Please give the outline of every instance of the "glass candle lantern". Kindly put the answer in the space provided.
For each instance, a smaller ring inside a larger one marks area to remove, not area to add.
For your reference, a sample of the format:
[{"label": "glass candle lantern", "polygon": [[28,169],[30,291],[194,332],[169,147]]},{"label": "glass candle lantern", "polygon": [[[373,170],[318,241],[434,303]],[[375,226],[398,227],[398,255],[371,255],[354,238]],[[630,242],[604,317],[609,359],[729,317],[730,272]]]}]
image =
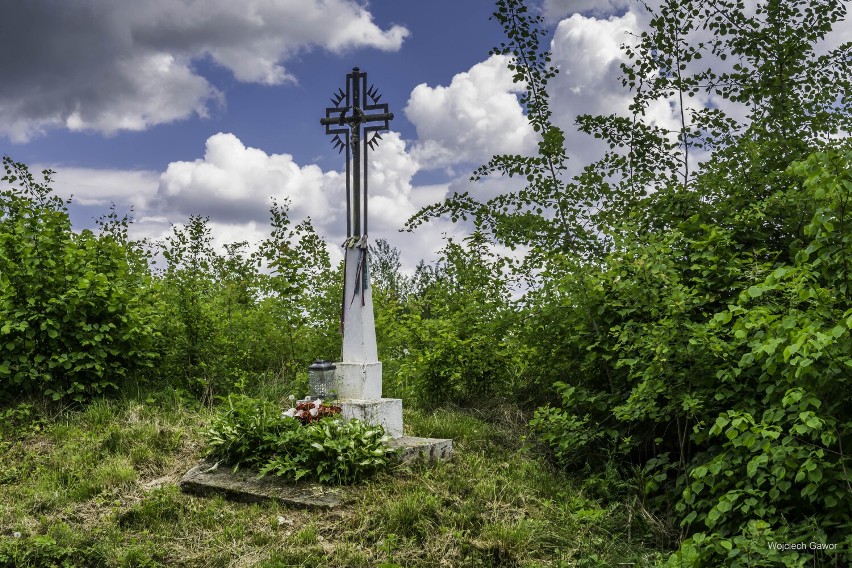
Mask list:
[{"label": "glass candle lantern", "polygon": [[318,398],[323,400],[336,398],[336,388],[334,380],[335,371],[336,367],[333,363],[325,360],[315,360],[313,364],[309,367],[309,377],[310,397],[314,399]]}]

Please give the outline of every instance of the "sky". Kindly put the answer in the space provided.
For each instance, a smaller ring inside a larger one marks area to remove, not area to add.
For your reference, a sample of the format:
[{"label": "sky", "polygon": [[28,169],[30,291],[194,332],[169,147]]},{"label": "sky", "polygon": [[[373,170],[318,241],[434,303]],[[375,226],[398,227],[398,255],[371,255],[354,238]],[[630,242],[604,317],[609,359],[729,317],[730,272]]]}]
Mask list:
[{"label": "sky", "polygon": [[[133,237],[163,238],[192,214],[208,216],[216,243],[262,240],[268,231],[268,210],[272,200],[290,199],[290,218],[297,222],[309,216],[336,259],[346,232],[344,162],[318,122],[353,66],[366,72],[395,117],[377,150],[370,153],[370,239],[384,238],[401,250],[403,266],[410,271],[421,258],[433,262],[446,237],[462,238],[471,228],[445,220],[434,221],[410,233],[400,233],[406,219],[423,207],[459,190],[484,198],[515,187],[518,181],[497,178],[471,183],[470,173],[496,153],[534,153],[538,141],[524,116],[505,56],[489,56],[490,49],[504,39],[498,22],[488,19],[495,6],[490,0],[169,0],[0,0],[0,152],[37,169],[56,170],[54,187],[61,196],[74,196],[70,211],[76,228],[88,227],[114,203],[121,214],[133,208]],[[649,18],[638,2],[627,0],[531,0],[529,6],[546,17],[546,43],[560,72],[550,85],[554,122],[565,130],[572,167],[578,169],[603,153],[600,143],[576,132],[573,118],[579,114],[626,113],[630,98],[619,82],[620,46],[641,30]],[[663,101],[648,114],[657,124],[675,126],[680,109]]]}]

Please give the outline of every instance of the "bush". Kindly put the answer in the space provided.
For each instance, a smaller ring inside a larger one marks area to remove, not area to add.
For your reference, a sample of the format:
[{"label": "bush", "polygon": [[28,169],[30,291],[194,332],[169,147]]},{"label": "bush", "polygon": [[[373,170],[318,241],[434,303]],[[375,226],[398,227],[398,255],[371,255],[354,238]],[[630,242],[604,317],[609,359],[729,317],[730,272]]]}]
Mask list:
[{"label": "bush", "polygon": [[511,396],[515,388],[515,352],[509,345],[509,334],[516,315],[509,305],[509,289],[500,264],[479,234],[474,234],[463,244],[448,241],[437,264],[433,267],[421,265],[404,304],[387,303],[377,305],[378,337],[380,349],[389,356],[389,369],[398,369],[397,376],[389,380],[397,395],[414,398],[424,404],[437,405],[449,402],[481,402],[485,399]]},{"label": "bush", "polygon": [[249,388],[262,376],[271,375],[285,383],[295,381],[300,371],[306,371],[312,359],[329,357],[341,349],[338,335],[341,270],[332,272],[325,245],[315,232],[309,219],[291,228],[286,204],[271,207],[271,234],[253,253],[248,242],[226,243],[224,256],[215,250],[208,218],[191,216],[185,226],[177,226],[160,245],[167,267],[159,274],[157,292],[164,306],[161,321],[162,340],[159,347],[163,355],[162,374],[176,387],[188,390],[206,402],[212,402],[215,397]]},{"label": "bush", "polygon": [[51,171],[44,171],[44,183],[37,183],[26,166],[4,157],[5,176],[1,179],[10,186],[0,191],[0,397],[30,393],[49,396],[56,400],[67,397],[79,401],[99,393],[117,389],[121,379],[152,365],[155,355],[152,347],[155,336],[154,318],[156,307],[147,295],[146,271],[140,271],[138,259],[128,244],[108,233],[98,236],[87,230],[73,233],[65,202],[51,193]]},{"label": "bush", "polygon": [[[639,473],[641,495],[662,509],[673,506],[688,538],[673,562],[677,565],[759,565],[776,561],[792,567],[811,562],[848,561],[851,498],[845,448],[851,444],[852,410],[849,399],[836,393],[848,392],[852,352],[849,273],[852,262],[846,205],[850,201],[852,151],[830,151],[793,164],[785,174],[798,182],[743,211],[732,212],[723,225],[702,222],[698,214],[677,224],[670,231],[620,243],[596,272],[589,270],[586,278],[565,277],[563,307],[576,306],[563,326],[575,334],[561,339],[586,345],[573,367],[559,367],[564,382],[555,383],[563,404],[539,409],[532,424],[563,466],[583,464],[593,470],[603,468],[608,459]],[[737,232],[780,203],[808,214],[786,251],[771,250],[766,244],[743,245]],[[767,548],[769,542],[838,545],[833,549],[806,548],[792,555]],[[598,331],[585,322],[586,314],[592,314]],[[582,374],[576,370],[598,367],[599,373]]]}]

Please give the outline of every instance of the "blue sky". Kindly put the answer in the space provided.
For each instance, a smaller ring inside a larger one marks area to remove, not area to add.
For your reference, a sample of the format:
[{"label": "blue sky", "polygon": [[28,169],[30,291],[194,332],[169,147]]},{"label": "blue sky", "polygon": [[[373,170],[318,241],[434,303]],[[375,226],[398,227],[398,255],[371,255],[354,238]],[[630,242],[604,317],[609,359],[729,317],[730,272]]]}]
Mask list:
[{"label": "blue sky", "polygon": [[[518,186],[515,180],[493,179],[472,185],[470,171],[496,153],[530,153],[538,140],[527,124],[505,58],[489,56],[490,48],[502,41],[502,29],[489,17],[494,8],[490,0],[145,0],[2,0],[0,43],[0,152],[38,168],[57,169],[55,188],[61,195],[75,195],[72,217],[78,227],[87,226],[114,201],[121,212],[134,206],[134,236],[159,239],[192,214],[207,215],[218,243],[264,238],[270,199],[289,198],[294,221],[310,216],[334,253],[345,234],[343,162],[318,123],[331,96],[354,65],[366,71],[396,116],[378,151],[371,154],[370,238],[385,238],[402,250],[404,267],[411,269],[420,259],[433,260],[445,237],[462,237],[470,228],[439,219],[410,234],[398,233],[405,220],[420,208],[458,190],[484,198]],[[630,98],[619,82],[620,46],[641,30],[649,18],[638,2],[630,0],[531,0],[530,7],[547,17],[547,45],[560,72],[550,85],[554,121],[566,131],[573,173],[602,154],[602,145],[574,131],[575,115],[626,113]],[[648,111],[651,121],[674,128],[680,114],[676,101],[662,101]],[[830,44],[849,38],[849,25]],[[689,105],[717,104],[699,97]]]},{"label": "blue sky", "polygon": [[98,168],[163,169],[172,161],[196,159],[206,138],[218,132],[233,132],[246,144],[273,153],[291,153],[298,163],[338,161],[318,123],[331,93],[343,84],[344,75],[355,65],[366,71],[396,112],[393,127],[407,139],[415,136],[414,128],[401,111],[412,89],[419,83],[446,84],[458,73],[485,59],[491,46],[501,40],[501,31],[496,23],[488,19],[494,4],[488,0],[450,0],[416,1],[382,0],[368,4],[375,26],[385,30],[399,24],[408,32],[399,50],[385,51],[369,47],[353,47],[338,53],[312,45],[286,61],[286,69],[295,79],[275,86],[239,81],[230,70],[203,54],[189,64],[226,97],[222,105],[212,104],[207,117],[192,115],[184,119],[155,125],[140,132],[122,131],[106,136],[99,131],[87,130],[75,132],[62,128],[49,129],[46,135],[35,135],[26,143],[11,144],[8,137],[1,139],[6,150],[22,161],[68,165],[82,165]]},{"label": "blue sky", "polygon": [[[470,160],[435,168],[413,166],[400,144],[410,146],[419,135],[404,110],[416,85],[449,85],[455,76],[486,60],[490,48],[502,39],[501,29],[489,17],[494,5],[489,0],[377,1],[366,4],[353,1],[255,0],[239,3],[210,0],[193,4],[178,0],[153,0],[145,10],[132,1],[90,0],[60,4],[47,0],[36,0],[6,7],[0,30],[18,30],[18,35],[0,33],[0,48],[17,56],[0,60],[0,151],[39,169],[49,167],[57,171],[55,187],[60,194],[76,196],[70,211],[77,227],[87,226],[114,201],[121,211],[134,207],[135,235],[159,239],[191,213],[209,215],[218,241],[262,238],[270,197],[292,199],[291,217],[311,216],[331,244],[341,239],[342,179],[332,177],[344,164],[318,122],[331,97],[353,65],[367,71],[396,116],[392,124],[402,159],[385,167],[400,170],[399,191],[438,184],[434,191],[423,191],[417,207],[442,196],[453,179],[479,164]],[[204,197],[218,182],[208,180],[173,188],[175,182],[163,178],[175,165],[203,162],[211,139],[220,141],[220,153],[258,150],[266,154],[235,173],[222,171],[219,185],[232,184],[235,177],[257,174],[236,198],[219,203]],[[372,211],[386,210],[397,226],[384,225],[373,238],[387,238],[406,250],[405,263],[409,268],[438,249],[449,226],[416,239],[397,234],[405,215],[416,211],[410,202],[389,211],[378,202]],[[257,170],[304,169],[313,166],[319,169],[281,186],[275,175],[260,175]],[[259,59],[280,70],[278,78],[242,71],[256,67]],[[150,67],[159,65],[172,66],[163,74]],[[290,157],[272,164],[274,155]]]}]

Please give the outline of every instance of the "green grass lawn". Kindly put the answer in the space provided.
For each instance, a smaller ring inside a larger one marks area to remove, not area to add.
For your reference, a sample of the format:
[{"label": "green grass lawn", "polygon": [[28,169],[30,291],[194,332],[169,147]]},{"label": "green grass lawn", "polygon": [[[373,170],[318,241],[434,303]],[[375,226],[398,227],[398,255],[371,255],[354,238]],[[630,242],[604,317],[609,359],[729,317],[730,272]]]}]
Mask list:
[{"label": "green grass lawn", "polygon": [[120,400],[96,400],[83,410],[36,410],[27,418],[7,411],[0,441],[0,567],[119,566],[277,567],[292,566],[352,567],[479,566],[651,566],[665,556],[657,547],[672,544],[649,513],[627,502],[605,505],[580,491],[578,481],[554,471],[523,441],[524,423],[520,413],[508,407],[489,412],[488,419],[456,409],[431,413],[405,410],[406,431],[412,435],[454,438],[456,454],[452,462],[402,467],[347,489],[348,504],[331,512],[292,509],[274,504],[248,505],[181,494],[176,483],[203,455],[201,432],[211,413],[167,395]]}]

